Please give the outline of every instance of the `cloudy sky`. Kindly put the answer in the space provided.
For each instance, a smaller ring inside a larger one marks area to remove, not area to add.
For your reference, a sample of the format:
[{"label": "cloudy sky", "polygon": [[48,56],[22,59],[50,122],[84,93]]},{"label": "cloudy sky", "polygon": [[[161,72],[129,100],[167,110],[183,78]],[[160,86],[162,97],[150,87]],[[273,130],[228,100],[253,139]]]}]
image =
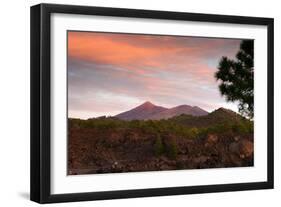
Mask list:
[{"label": "cloudy sky", "polygon": [[68,32],[68,103],[69,117],[84,118],[95,117],[105,115],[115,115],[121,112],[126,111],[139,105],[146,101],[166,107],[173,107],[179,105],[186,104],[194,106],[198,106],[210,112],[220,107],[228,108],[237,111],[237,106],[232,103],[227,103],[224,98],[220,95],[218,88],[218,82],[214,79],[214,74],[220,58],[223,56],[234,58],[239,48],[240,40],[233,39],[204,38],[173,36],[142,35],[113,33],[81,32]]}]

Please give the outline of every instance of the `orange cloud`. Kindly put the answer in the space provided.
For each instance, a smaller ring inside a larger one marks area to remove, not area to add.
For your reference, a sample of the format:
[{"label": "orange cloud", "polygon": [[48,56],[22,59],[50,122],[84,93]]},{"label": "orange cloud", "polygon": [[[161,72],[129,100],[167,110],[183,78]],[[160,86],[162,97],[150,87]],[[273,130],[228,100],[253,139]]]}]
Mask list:
[{"label": "orange cloud", "polygon": [[[92,62],[100,64],[106,64],[120,67],[128,69],[131,73],[126,73],[126,77],[133,78],[136,76],[147,76],[152,75],[159,70],[171,72],[177,72],[184,76],[185,75],[190,77],[195,80],[197,79],[204,80],[204,82],[213,81],[213,70],[201,61],[205,59],[206,53],[214,53],[218,47],[223,47],[224,41],[216,39],[210,39],[184,37],[143,35],[121,34],[106,33],[84,32],[68,32],[68,54],[70,58],[78,59],[84,61]],[[158,83],[154,80],[148,83],[154,85]],[[143,81],[149,81],[148,76]]]},{"label": "orange cloud", "polygon": [[[131,41],[126,41],[124,37],[120,38],[120,34],[112,34],[100,35],[100,33],[76,32],[68,32],[68,53],[69,57],[87,61],[92,61],[98,63],[107,64],[130,67],[131,66],[140,65],[154,67],[160,67],[166,64],[167,59],[164,59],[168,57],[172,58],[176,58],[177,54],[182,52],[187,53],[195,53],[194,48],[183,48],[176,45],[164,44],[157,44],[158,36],[154,37],[145,36],[137,35],[131,35],[121,34],[124,36],[128,36]],[[170,40],[168,37],[163,37],[164,43]],[[147,45],[148,42],[153,43],[151,46]],[[146,45],[142,46],[141,43],[146,43]]]},{"label": "orange cloud", "polygon": [[157,49],[146,48],[142,47],[138,47],[128,44],[120,42],[115,41],[110,38],[103,37],[88,33],[87,34],[83,33],[70,32],[68,38],[68,51],[70,56],[84,60],[99,62],[110,64],[119,65],[133,63],[142,59],[142,60],[148,57],[154,57],[160,55],[161,51]]}]

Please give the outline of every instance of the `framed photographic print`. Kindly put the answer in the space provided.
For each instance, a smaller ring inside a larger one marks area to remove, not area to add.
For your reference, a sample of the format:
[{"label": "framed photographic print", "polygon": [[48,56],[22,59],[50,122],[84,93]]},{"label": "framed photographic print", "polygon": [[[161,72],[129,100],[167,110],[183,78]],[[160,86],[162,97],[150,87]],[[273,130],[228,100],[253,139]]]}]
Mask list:
[{"label": "framed photographic print", "polygon": [[144,10],[46,4],[31,6],[31,200],[42,203],[94,200],[217,192],[273,188],[273,19],[269,18],[187,13]]}]

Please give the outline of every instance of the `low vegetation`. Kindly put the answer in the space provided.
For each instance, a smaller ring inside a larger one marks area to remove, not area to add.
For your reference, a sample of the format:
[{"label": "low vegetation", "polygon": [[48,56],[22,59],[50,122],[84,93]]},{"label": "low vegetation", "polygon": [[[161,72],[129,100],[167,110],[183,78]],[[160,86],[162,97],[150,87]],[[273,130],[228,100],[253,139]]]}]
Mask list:
[{"label": "low vegetation", "polygon": [[[242,141],[252,142],[253,130],[253,121],[246,119],[235,113],[224,109],[216,111],[206,116],[196,117],[186,115],[182,115],[165,120],[139,120],[125,121],[111,117],[104,117],[85,120],[77,119],[69,119],[69,137],[68,162],[69,174],[117,172],[158,170],[181,169],[206,168],[213,167],[246,166],[252,165],[253,159],[253,153],[246,158],[241,155]],[[237,146],[232,147],[233,154],[228,147],[232,144],[237,142]]]}]

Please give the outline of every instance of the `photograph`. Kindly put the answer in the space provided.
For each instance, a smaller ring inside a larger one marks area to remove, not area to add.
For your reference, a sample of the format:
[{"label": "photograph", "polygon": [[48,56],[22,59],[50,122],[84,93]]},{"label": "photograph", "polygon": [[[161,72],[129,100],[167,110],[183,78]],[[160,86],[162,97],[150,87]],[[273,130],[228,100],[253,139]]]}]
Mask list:
[{"label": "photograph", "polygon": [[89,5],[41,4],[30,6],[30,171],[30,200],[39,203],[53,203],[165,196],[273,189],[274,185],[274,122],[275,118],[274,101],[274,17],[264,17],[250,13],[208,12],[200,9],[196,12],[169,10],[157,9],[153,10],[142,8]]},{"label": "photograph", "polygon": [[119,33],[87,31],[77,31],[67,30],[67,175],[111,173],[199,169],[241,167],[249,167],[254,166],[254,39],[244,39],[148,34]]}]

